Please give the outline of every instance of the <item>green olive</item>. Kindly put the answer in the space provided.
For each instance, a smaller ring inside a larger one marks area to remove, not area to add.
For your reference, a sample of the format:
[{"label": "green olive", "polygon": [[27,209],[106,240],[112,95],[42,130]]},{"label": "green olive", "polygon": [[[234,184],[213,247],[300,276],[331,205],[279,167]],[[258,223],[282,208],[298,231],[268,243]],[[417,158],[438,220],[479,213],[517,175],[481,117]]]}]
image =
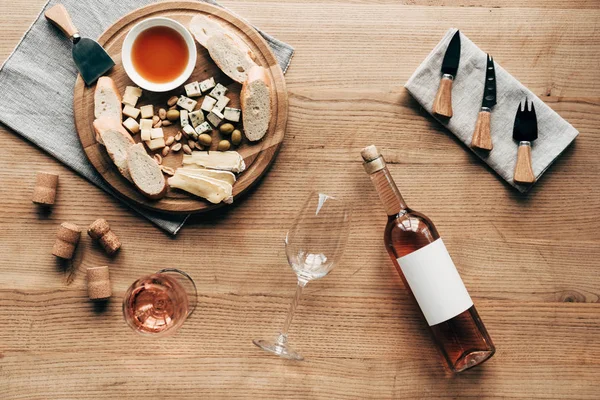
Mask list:
[{"label": "green olive", "polygon": [[221,140],[218,144],[217,150],[220,151],[226,151],[230,149],[231,145],[229,141],[225,140]]},{"label": "green olive", "polygon": [[238,146],[242,141],[242,135],[241,131],[236,129],[236,130],[233,131],[231,135],[231,140],[232,144]]},{"label": "green olive", "polygon": [[234,131],[234,127],[233,125],[229,123],[224,123],[226,124],[222,124],[219,129],[221,133],[225,135],[229,135]]},{"label": "green olive", "polygon": [[178,120],[180,116],[180,112],[178,110],[174,109],[175,110],[169,110],[166,114],[167,119],[172,122]]},{"label": "green olive", "polygon": [[210,135],[206,134],[202,134],[198,136],[198,140],[202,146],[210,146],[212,142],[212,138]]}]

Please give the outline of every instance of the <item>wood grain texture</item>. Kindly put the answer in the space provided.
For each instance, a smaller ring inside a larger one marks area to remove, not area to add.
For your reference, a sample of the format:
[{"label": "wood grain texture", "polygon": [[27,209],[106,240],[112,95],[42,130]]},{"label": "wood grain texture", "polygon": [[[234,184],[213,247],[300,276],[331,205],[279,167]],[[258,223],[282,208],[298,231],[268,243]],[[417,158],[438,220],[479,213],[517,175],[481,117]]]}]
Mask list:
[{"label": "wood grain texture", "polygon": [[491,132],[491,113],[488,111],[480,111],[477,119],[471,143],[471,147],[489,151],[493,149],[493,144]]},{"label": "wood grain texture", "polygon": [[452,101],[452,93],[453,79],[442,77],[440,81],[438,90],[435,97],[432,109],[433,113],[438,115],[442,117],[450,118],[453,116]]},{"label": "wood grain texture", "polygon": [[[0,249],[4,256],[0,262],[0,398],[5,399],[137,399],[147,397],[183,399],[214,398],[309,399],[411,399],[415,398],[596,399],[600,390],[600,249],[600,81],[595,78],[600,60],[600,12],[595,1],[495,0],[493,9],[481,0],[447,1],[337,0],[315,1],[256,0],[223,2],[257,26],[297,47],[286,81],[291,100],[286,139],[266,179],[228,209],[193,218],[175,240],[7,129],[1,129],[0,208]],[[496,175],[424,111],[401,86],[450,26],[459,28],[582,133],[526,196],[520,194]],[[482,367],[453,377],[445,374],[418,311],[411,302],[384,249],[382,239],[386,217],[360,161],[360,149],[373,142],[381,150],[407,202],[434,220],[499,351]],[[291,363],[268,356],[253,346],[250,339],[277,333],[296,285],[281,242],[290,220],[312,188],[331,190],[352,200],[355,210],[348,249],[341,264],[326,278],[308,285],[291,328],[290,341],[307,359],[302,363]],[[202,294],[198,311],[174,337],[151,341],[132,334],[121,318],[120,304],[124,291],[136,278],[168,265],[190,272]],[[57,225],[66,220],[84,227],[97,218],[106,218],[124,246],[113,259],[83,234],[72,272],[63,270],[50,253]],[[3,2],[0,60],[6,58],[43,4],[41,0]],[[87,300],[85,267],[109,265],[114,296],[102,313]],[[51,215],[40,213],[30,200],[38,169],[61,174],[57,197]]]},{"label": "wood grain texture", "polygon": [[517,161],[515,166],[514,177],[514,181],[518,183],[529,184],[535,182],[535,176],[532,167],[531,144],[522,145],[520,144],[518,148]]},{"label": "wood grain texture", "polygon": [[[238,176],[233,188],[234,200],[244,193],[261,178],[275,158],[285,135],[288,109],[288,96],[282,71],[268,44],[248,23],[220,8],[204,3],[185,1],[167,1],[141,8],[128,14],[107,29],[100,37],[98,41],[117,64],[108,74],[123,94],[126,86],[135,86],[126,73],[121,62],[122,43],[130,29],[145,18],[154,17],[166,17],[174,19],[186,26],[193,16],[201,14],[208,15],[238,35],[249,47],[256,57],[256,63],[264,68],[271,88],[272,111],[268,132],[259,143],[251,143],[246,140],[234,149],[242,155],[247,169]],[[74,91],[74,112],[76,128],[83,147],[89,160],[112,188],[122,196],[145,208],[173,213],[207,212],[222,207],[224,203],[215,204],[177,190],[169,190],[161,200],[150,200],[125,179],[112,162],[104,147],[97,142],[93,127],[94,115],[94,94],[95,86],[87,87],[79,76]],[[197,44],[198,56],[195,69],[188,81],[200,81],[213,77],[218,82],[228,87],[228,97],[233,101],[227,106],[239,108],[241,86],[222,73],[211,59],[206,49]],[[153,93],[145,90],[139,105],[153,104],[156,113],[158,107],[165,106],[169,97],[182,95],[183,87],[164,93]],[[173,153],[163,159],[163,164],[176,169],[182,165],[183,152]],[[176,135],[181,128],[178,124],[163,128],[167,137]],[[214,129],[211,150],[215,150],[221,136]],[[140,135],[133,135],[135,141],[140,142]],[[200,109],[201,100],[195,109]]]}]

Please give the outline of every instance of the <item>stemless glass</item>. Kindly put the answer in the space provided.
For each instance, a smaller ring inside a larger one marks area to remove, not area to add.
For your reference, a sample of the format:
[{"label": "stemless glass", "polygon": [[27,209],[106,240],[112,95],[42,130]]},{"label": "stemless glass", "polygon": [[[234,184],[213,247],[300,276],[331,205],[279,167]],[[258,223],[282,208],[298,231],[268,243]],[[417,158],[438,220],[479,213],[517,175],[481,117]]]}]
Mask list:
[{"label": "stemless glass", "polygon": [[176,332],[195,309],[197,302],[197,291],[193,279],[186,273],[177,269],[163,269],[153,274],[142,277],[134,282],[126,292],[123,302],[123,313],[126,323],[135,331],[141,334],[155,337],[168,335]]},{"label": "stemless glass", "polygon": [[264,350],[288,359],[297,360],[303,360],[302,356],[291,348],[287,342],[287,333],[291,323],[303,289],[309,281],[326,276],[340,260],[348,238],[351,210],[343,201],[319,192],[312,192],[307,199],[294,221],[285,238],[286,253],[288,262],[296,274],[298,279],[296,292],[290,306],[289,311],[282,330],[274,341],[260,340],[253,339],[253,343]]}]

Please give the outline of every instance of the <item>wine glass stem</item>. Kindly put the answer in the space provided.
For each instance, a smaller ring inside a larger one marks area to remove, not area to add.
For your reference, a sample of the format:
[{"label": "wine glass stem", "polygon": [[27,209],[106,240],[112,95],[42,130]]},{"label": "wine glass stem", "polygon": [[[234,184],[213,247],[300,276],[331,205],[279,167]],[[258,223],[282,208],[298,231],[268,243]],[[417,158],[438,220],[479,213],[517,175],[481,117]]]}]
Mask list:
[{"label": "wine glass stem", "polygon": [[292,321],[303,290],[303,289],[307,282],[304,282],[299,280],[297,284],[296,292],[292,301],[282,330],[280,335],[286,336]]}]

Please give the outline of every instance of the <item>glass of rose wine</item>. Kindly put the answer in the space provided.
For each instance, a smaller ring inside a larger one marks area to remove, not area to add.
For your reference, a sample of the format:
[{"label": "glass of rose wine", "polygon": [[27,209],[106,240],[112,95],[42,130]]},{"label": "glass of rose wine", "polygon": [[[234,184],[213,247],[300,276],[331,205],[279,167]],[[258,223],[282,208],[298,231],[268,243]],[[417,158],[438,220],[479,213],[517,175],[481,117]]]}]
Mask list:
[{"label": "glass of rose wine", "polygon": [[143,335],[155,337],[173,334],[179,329],[195,309],[197,302],[197,290],[193,279],[186,273],[177,269],[163,269],[155,273],[136,280],[128,289],[123,300],[123,313],[126,323],[135,331]]},{"label": "glass of rose wine", "polygon": [[264,350],[285,358],[295,360],[303,360],[303,357],[289,346],[287,340],[287,333],[303,290],[309,281],[325,277],[341,259],[348,238],[351,215],[351,210],[343,200],[318,192],[312,192],[307,199],[288,232],[285,239],[286,254],[289,264],[298,277],[297,286],[295,295],[291,303],[283,328],[277,336],[274,341],[262,340],[254,340],[253,343]]}]

